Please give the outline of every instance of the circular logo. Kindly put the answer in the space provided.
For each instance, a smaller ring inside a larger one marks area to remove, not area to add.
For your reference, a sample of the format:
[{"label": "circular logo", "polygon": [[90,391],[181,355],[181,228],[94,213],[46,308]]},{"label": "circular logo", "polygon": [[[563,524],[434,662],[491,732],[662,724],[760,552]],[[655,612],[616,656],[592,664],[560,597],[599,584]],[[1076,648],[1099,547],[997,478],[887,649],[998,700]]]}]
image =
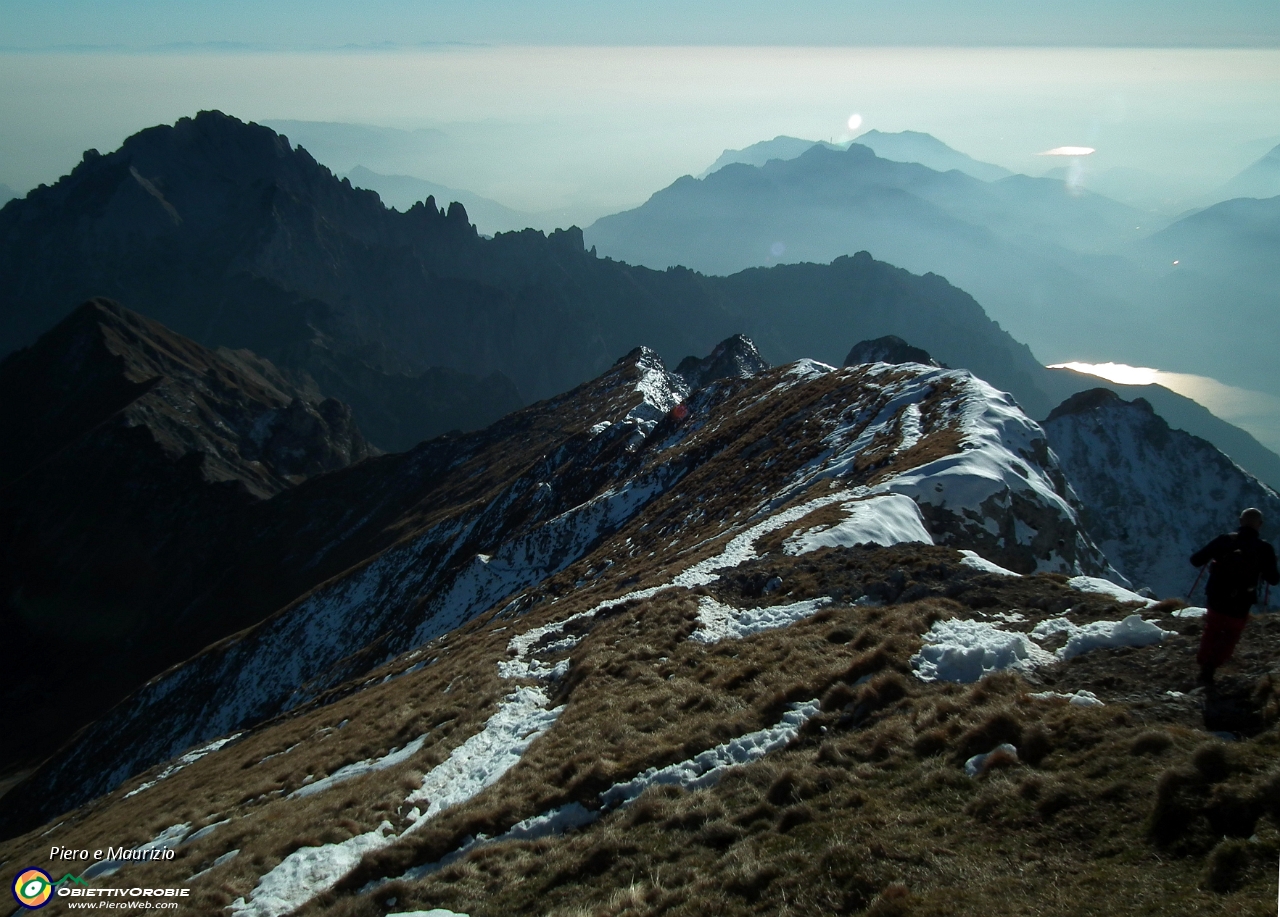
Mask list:
[{"label": "circular logo", "polygon": [[13,894],[18,903],[25,908],[34,909],[44,906],[53,895],[54,887],[50,876],[40,868],[30,867],[20,872],[15,879],[13,885]]}]

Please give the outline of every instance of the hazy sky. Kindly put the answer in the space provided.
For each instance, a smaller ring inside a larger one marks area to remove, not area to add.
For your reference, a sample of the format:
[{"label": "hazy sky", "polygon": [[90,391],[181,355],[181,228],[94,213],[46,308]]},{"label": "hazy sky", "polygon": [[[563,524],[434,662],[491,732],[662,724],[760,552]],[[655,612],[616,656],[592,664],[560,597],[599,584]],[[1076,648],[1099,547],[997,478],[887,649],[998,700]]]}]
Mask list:
[{"label": "hazy sky", "polygon": [[[1280,141],[1280,50],[723,47],[549,47],[500,45],[383,51],[305,52],[25,52],[0,55],[0,181],[22,191],[68,172],[87,147],[110,150],[138,129],[214,107],[244,119],[350,122],[396,128],[440,128],[445,140],[418,155],[361,165],[411,174],[485,195],[522,210],[559,210],[575,223],[638,204],[682,174],[698,174],[723,151],[780,135],[847,140],[850,114],[861,114],[864,129],[928,131],[968,154],[1021,171],[1039,172],[1055,164],[1035,154],[1057,146],[1082,144],[1097,148],[1090,168],[1130,167],[1205,188],[1222,182]],[[342,172],[357,164],[354,158],[325,163]]]},{"label": "hazy sky", "polygon": [[30,50],[80,45],[142,48],[168,44],[224,42],[273,47],[306,48],[438,42],[619,45],[724,44],[813,45],[1004,45],[1280,47],[1280,5],[1273,0],[841,0],[529,0],[163,0],[0,0],[4,25],[0,45]]}]

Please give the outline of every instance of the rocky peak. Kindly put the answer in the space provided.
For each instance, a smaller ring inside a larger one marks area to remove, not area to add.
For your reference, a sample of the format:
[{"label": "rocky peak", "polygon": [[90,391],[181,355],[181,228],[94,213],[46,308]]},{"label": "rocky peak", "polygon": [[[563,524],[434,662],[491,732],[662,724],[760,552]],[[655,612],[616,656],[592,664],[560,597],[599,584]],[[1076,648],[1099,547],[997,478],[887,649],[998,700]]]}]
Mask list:
[{"label": "rocky peak", "polygon": [[9,356],[0,366],[0,422],[13,433],[8,448],[0,450],[0,482],[17,477],[78,440],[103,433],[104,423],[120,429],[144,429],[171,462],[191,455],[207,481],[238,481],[256,496],[267,497],[308,476],[339,468],[372,454],[345,405],[295,388],[271,363],[247,351],[211,351],[109,300],[96,299],[86,302],[31,347]]},{"label": "rocky peak", "polygon": [[892,364],[909,363],[917,363],[929,366],[941,366],[923,349],[912,345],[897,335],[887,335],[876,339],[864,340],[854,345],[845,359],[843,365],[848,366],[879,362]]},{"label": "rocky peak", "polygon": [[1155,410],[1145,398],[1137,398],[1130,402],[1126,402],[1113,390],[1103,387],[1099,387],[1078,392],[1067,398],[1051,412],[1046,422],[1074,414],[1088,414],[1101,409],[1116,408],[1122,405],[1129,405],[1146,414],[1155,415]]},{"label": "rocky peak", "polygon": [[692,356],[685,357],[676,368],[675,373],[685,380],[691,390],[697,390],[717,379],[750,378],[770,368],[768,362],[762,357],[751,339],[741,334],[735,334],[716,345],[710,354],[702,359]]}]

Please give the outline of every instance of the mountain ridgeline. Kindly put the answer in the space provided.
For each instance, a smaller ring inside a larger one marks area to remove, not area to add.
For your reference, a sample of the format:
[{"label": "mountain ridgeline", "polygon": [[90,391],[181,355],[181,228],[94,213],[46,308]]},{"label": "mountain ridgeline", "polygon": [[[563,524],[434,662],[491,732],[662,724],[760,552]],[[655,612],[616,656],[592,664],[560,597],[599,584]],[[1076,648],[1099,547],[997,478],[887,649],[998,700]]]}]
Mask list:
[{"label": "mountain ridgeline", "polygon": [[111,154],[89,153],[70,175],[0,209],[0,352],[29,343],[87,297],[106,295],[205,345],[248,348],[352,407],[363,432],[382,449],[399,449],[446,429],[481,427],[523,401],[548,397],[606,370],[617,355],[644,341],[672,359],[706,351],[736,331],[751,336],[771,363],[811,357],[838,364],[851,340],[896,334],[1013,392],[1033,414],[1045,414],[1056,402],[1036,383],[1040,368],[1029,351],[994,324],[972,298],[938,277],[919,277],[861,254],[826,265],[798,265],[719,278],[684,270],[654,271],[597,257],[585,249],[578,229],[479,236],[459,204],[442,211],[430,200],[403,213],[387,210],[373,192],[355,189],[275,132],[213,111],[140,132]]},{"label": "mountain ridgeline", "polygon": [[[257,917],[407,913],[570,915],[591,911],[749,917],[769,912],[986,915],[996,894],[1028,913],[1041,911],[1046,888],[1078,902],[1103,882],[1149,890],[1151,868],[1161,868],[1161,892],[1182,905],[1255,912],[1273,897],[1277,693],[1267,668],[1280,644],[1275,615],[1252,624],[1220,703],[1188,693],[1197,611],[1127,592],[1083,524],[1088,517],[1042,430],[1009,397],[966,371],[928,365],[928,355],[897,338],[861,342],[840,370],[809,359],[770,368],[747,337],[735,336],[671,372],[652,349],[635,348],[593,380],[474,432],[442,436],[401,454],[368,457],[246,504],[226,551],[190,558],[186,573],[202,592],[187,608],[258,617],[142,683],[0,797],[0,861],[69,872],[94,889],[183,887],[191,913]],[[91,303],[27,351],[76,371],[74,329],[135,329],[113,352],[134,367],[153,344],[184,353],[138,401],[196,405],[221,383],[218,418],[256,399],[226,391],[232,368],[132,314]],[[1119,444],[1160,427],[1089,413],[1117,400],[1097,393],[1062,406],[1053,419]],[[1127,451],[1117,482],[1167,477],[1186,445],[1164,428],[1153,448]],[[52,414],[94,416],[69,383]],[[89,849],[164,851],[164,856],[87,859]],[[1005,844],[1042,858],[991,856]],[[80,711],[69,701],[41,729]],[[1229,731],[1240,740],[1226,747],[1206,730]]]},{"label": "mountain ridgeline", "polygon": [[[166,636],[175,624],[207,635],[209,646],[124,699],[41,767],[26,790],[4,796],[0,817],[10,829],[111,790],[124,778],[193,745],[246,728],[315,700],[395,656],[463,626],[483,612],[507,605],[569,568],[621,584],[651,580],[667,564],[710,571],[722,550],[730,567],[761,538],[801,554],[827,544],[926,542],[977,551],[995,563],[1024,573],[1115,574],[1079,524],[1077,503],[1039,428],[1004,394],[967,372],[910,364],[871,363],[839,369],[808,360],[772,369],[740,335],[670,373],[653,350],[635,349],[596,379],[473,433],[437,438],[406,453],[373,458],[299,484],[265,501],[205,516],[210,545],[183,556],[174,576],[152,563],[142,597],[164,590],[173,620],[150,616],[152,655],[189,645]],[[107,667],[60,671],[65,692],[106,680]],[[900,577],[868,587],[871,602],[895,599],[910,586]],[[50,686],[28,670],[9,692],[37,694]],[[51,612],[32,603],[33,626],[57,627]],[[690,587],[706,575],[690,573],[673,584]]]},{"label": "mountain ridgeline", "polygon": [[[800,153],[783,138],[740,151],[743,162],[732,162],[700,179],[684,176],[633,210],[601,218],[586,229],[586,241],[606,255],[657,268],[676,264],[724,274],[750,266],[829,260],[859,250],[917,273],[937,273],[974,295],[992,317],[1045,360],[1117,361],[1206,375],[1236,385],[1280,395],[1280,377],[1271,368],[1270,346],[1280,335],[1276,250],[1280,233],[1280,198],[1229,200],[1176,220],[1122,204],[1058,179],[977,171],[974,162],[928,136],[905,133],[862,137],[845,150],[815,143]],[[1274,168],[1274,151],[1257,169]],[[780,156],[763,161],[775,147]]]}]

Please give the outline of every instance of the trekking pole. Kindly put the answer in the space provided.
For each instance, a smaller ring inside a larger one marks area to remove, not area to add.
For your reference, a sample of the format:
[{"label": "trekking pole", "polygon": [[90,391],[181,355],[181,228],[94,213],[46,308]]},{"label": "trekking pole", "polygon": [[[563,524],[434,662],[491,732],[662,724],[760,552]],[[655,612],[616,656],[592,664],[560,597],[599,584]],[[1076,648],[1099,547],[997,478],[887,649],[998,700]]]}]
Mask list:
[{"label": "trekking pole", "polygon": [[1201,567],[1195,581],[1185,597],[1189,600],[1197,587],[1203,575],[1205,569],[1207,568],[1208,564]]}]

